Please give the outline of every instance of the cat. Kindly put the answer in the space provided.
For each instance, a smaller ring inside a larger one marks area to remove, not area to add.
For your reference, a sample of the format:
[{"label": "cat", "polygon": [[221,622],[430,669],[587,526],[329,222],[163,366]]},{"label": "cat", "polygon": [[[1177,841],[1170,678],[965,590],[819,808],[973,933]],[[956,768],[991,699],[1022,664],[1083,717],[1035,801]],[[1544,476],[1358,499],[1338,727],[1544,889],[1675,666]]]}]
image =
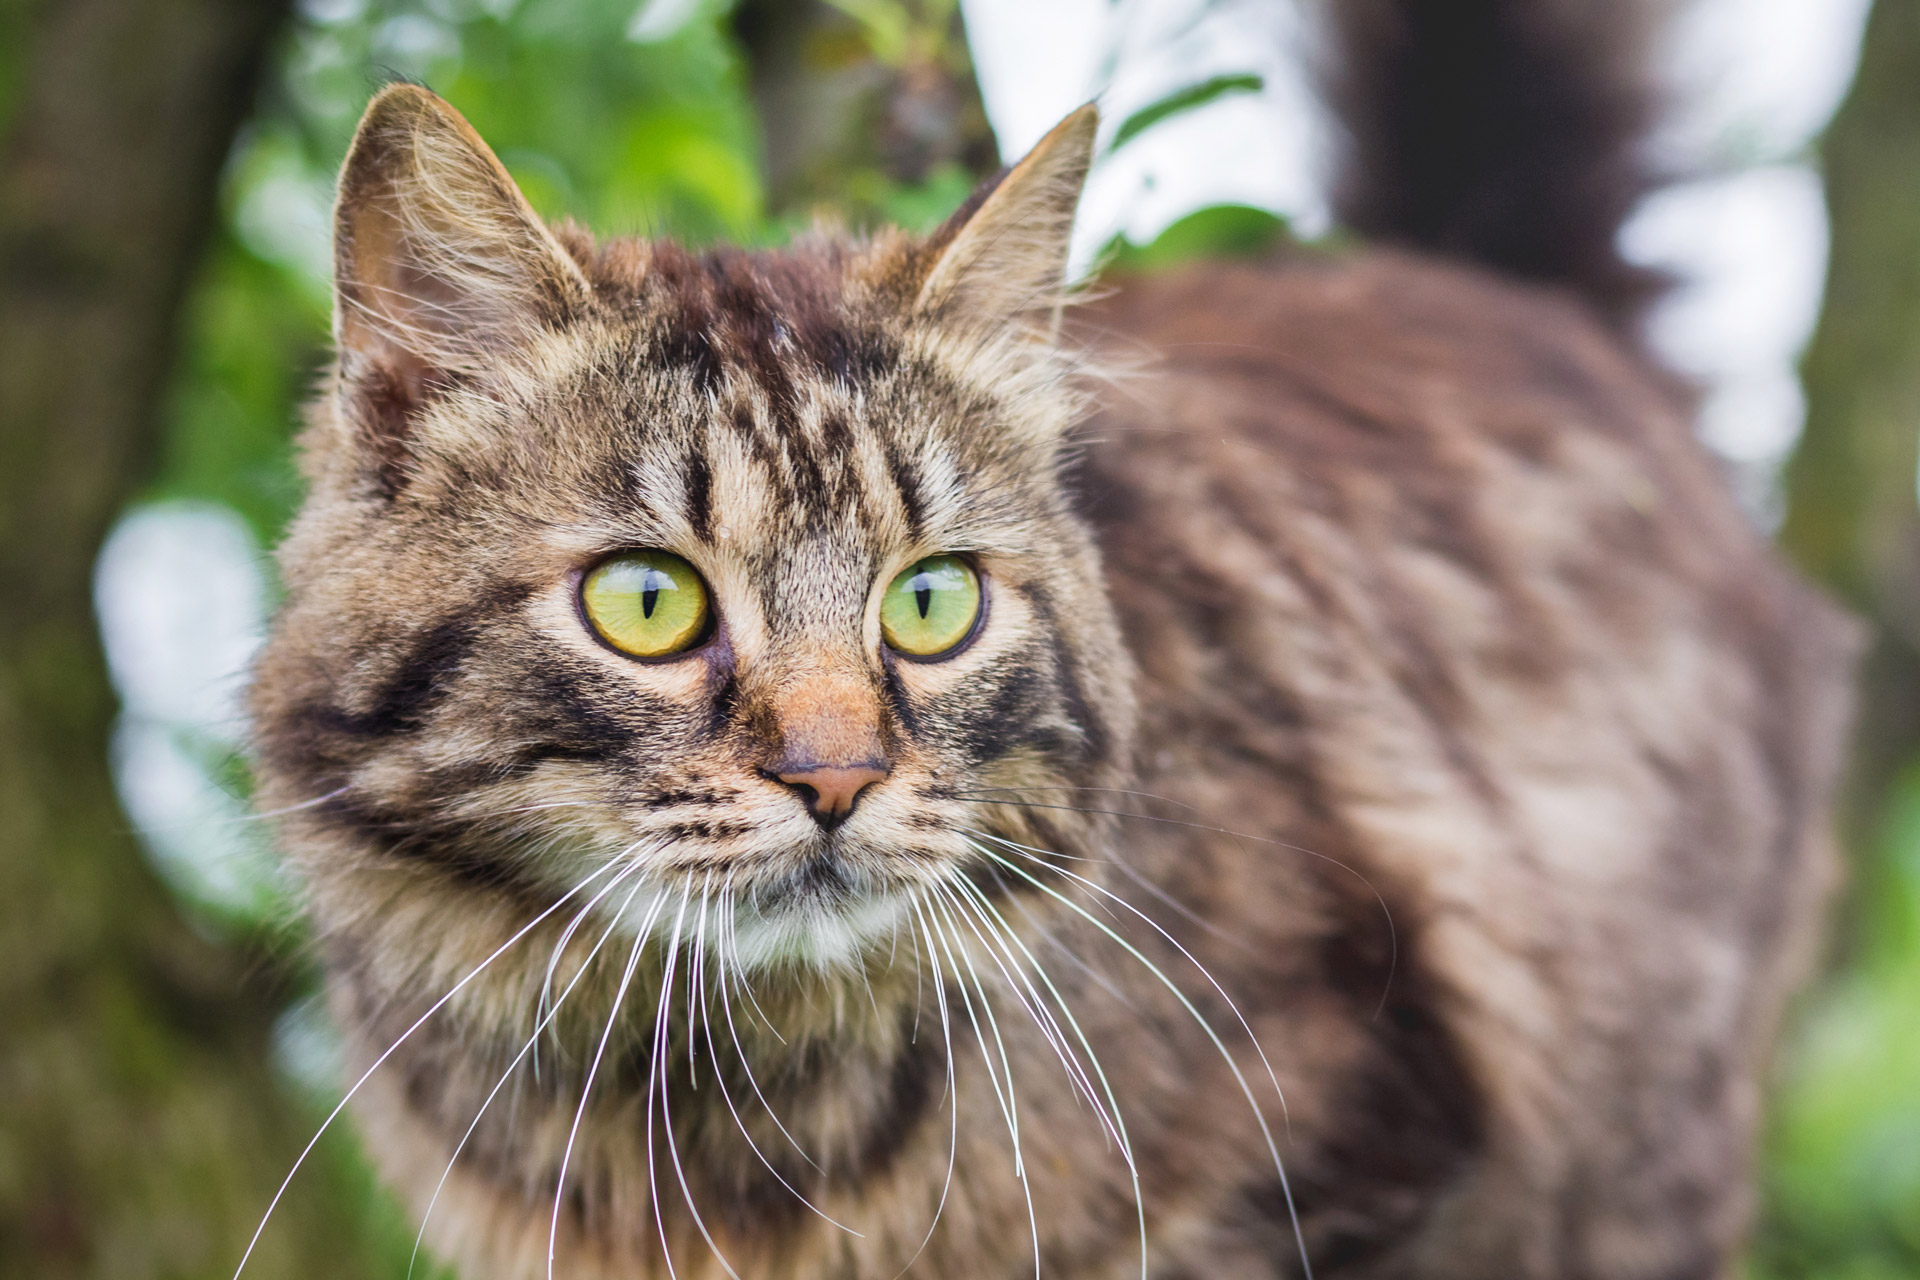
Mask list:
[{"label": "cat", "polygon": [[[1700,1277],[1729,1275],[1750,1213],[1750,1162],[1771,1037],[1812,956],[1833,866],[1827,809],[1846,731],[1854,629],[1766,548],[1687,429],[1685,398],[1619,334],[1639,282],[1603,246],[1628,202],[1567,180],[1612,165],[1622,139],[1574,129],[1537,183],[1463,191],[1482,218],[1451,259],[1389,247],[1289,253],[1129,279],[1063,312],[1066,245],[1098,118],[1078,110],[930,236],[812,234],[779,251],[690,250],[543,224],[477,133],[425,88],[395,84],[372,100],[344,165],[336,215],[337,362],[302,440],[310,494],[280,554],[287,593],[252,684],[261,797],[306,895],[364,1142],[439,1254],[469,1279],[696,1277]],[[1351,115],[1360,151],[1418,137],[1420,76],[1382,71],[1448,41],[1393,44],[1389,23],[1350,86],[1375,76],[1375,116]],[[1552,22],[1577,6],[1495,6],[1527,39],[1597,67],[1530,83],[1574,101],[1618,70]],[[1520,215],[1542,207],[1586,222],[1493,271]]]}]

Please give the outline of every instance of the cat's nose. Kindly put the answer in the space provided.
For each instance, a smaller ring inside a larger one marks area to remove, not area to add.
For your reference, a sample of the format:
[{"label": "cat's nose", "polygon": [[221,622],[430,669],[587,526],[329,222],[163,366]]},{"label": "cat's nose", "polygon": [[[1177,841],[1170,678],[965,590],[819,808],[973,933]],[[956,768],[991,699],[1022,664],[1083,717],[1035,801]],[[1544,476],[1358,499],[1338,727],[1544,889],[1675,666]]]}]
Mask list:
[{"label": "cat's nose", "polygon": [[824,827],[831,830],[850,816],[861,794],[870,786],[887,777],[888,769],[874,761],[843,765],[811,763],[786,765],[773,771],[778,780],[801,794],[814,818]]},{"label": "cat's nose", "polygon": [[774,732],[762,758],[762,775],[780,782],[800,796],[821,826],[829,831],[849,817],[865,791],[890,773],[891,763],[883,741],[881,698],[871,679],[829,653],[810,652],[795,660],[802,676],[782,682],[767,694],[766,718]]}]

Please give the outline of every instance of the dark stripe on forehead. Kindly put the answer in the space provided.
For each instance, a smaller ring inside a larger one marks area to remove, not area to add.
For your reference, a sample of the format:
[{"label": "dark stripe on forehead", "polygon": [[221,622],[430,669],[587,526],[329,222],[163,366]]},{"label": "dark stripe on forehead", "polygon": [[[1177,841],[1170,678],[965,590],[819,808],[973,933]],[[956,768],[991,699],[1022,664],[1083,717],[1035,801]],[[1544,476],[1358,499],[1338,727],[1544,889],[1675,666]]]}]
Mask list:
[{"label": "dark stripe on forehead", "polygon": [[668,320],[655,348],[654,355],[664,366],[688,371],[697,390],[702,394],[709,394],[718,386],[720,378],[720,364],[704,325],[687,323],[683,317]]},{"label": "dark stripe on forehead", "polygon": [[[836,409],[830,409],[821,414],[819,426],[819,444],[824,455],[831,461],[850,461],[856,446],[855,434],[845,414]],[[851,479],[857,478],[857,472],[849,467],[845,473]]]},{"label": "dark stripe on forehead", "polygon": [[712,493],[712,477],[710,465],[702,448],[696,445],[689,453],[685,465],[685,515],[696,537],[705,542],[711,542],[713,530]]},{"label": "dark stripe on forehead", "polygon": [[761,387],[780,416],[790,419],[799,406],[798,382],[820,376],[843,384],[870,378],[898,360],[894,342],[871,324],[861,323],[847,308],[844,287],[848,258],[844,246],[833,244],[796,246],[777,252],[745,252],[726,248],[699,257],[672,243],[657,242],[653,249],[648,282],[667,305],[657,351],[668,364],[692,366],[701,389],[712,388],[718,368],[734,370]]},{"label": "dark stripe on forehead", "polygon": [[731,410],[729,420],[736,434],[745,442],[754,461],[766,471],[769,479],[784,483],[785,474],[779,451],[770,436],[755,419],[750,407],[744,403],[736,403]]},{"label": "dark stripe on forehead", "polygon": [[918,466],[905,456],[896,440],[887,437],[883,442],[884,453],[891,478],[900,498],[910,537],[917,540],[924,535],[926,524],[926,508]]},{"label": "dark stripe on forehead", "polygon": [[809,528],[816,527],[827,512],[833,496],[831,471],[823,466],[817,450],[811,443],[790,432],[782,435],[781,444],[789,495],[804,508]]}]

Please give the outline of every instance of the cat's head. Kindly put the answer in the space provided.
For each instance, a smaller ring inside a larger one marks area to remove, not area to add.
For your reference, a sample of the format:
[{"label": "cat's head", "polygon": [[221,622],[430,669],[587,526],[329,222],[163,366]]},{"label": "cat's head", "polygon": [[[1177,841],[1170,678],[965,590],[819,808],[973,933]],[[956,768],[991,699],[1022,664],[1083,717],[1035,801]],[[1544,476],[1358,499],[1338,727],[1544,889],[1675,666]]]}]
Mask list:
[{"label": "cat's head", "polygon": [[281,557],[289,595],[258,669],[254,701],[266,803],[285,812],[293,854],[311,882],[345,871],[545,898],[590,880],[647,904],[663,889],[729,897],[742,961],[843,960],[890,936],[919,887],[981,863],[975,832],[1058,840],[1081,790],[1119,781],[1132,733],[1128,671],[1091,543],[1060,486],[1063,441],[1078,409],[1070,359],[1054,341],[1068,234],[1096,123],[1083,109],[928,240],[816,238],[779,252],[694,254],[667,243],[591,241],[543,226],[485,144],[450,107],[422,89],[396,85],[371,104],[342,174],[336,222],[336,365],[304,441],[311,494]]}]

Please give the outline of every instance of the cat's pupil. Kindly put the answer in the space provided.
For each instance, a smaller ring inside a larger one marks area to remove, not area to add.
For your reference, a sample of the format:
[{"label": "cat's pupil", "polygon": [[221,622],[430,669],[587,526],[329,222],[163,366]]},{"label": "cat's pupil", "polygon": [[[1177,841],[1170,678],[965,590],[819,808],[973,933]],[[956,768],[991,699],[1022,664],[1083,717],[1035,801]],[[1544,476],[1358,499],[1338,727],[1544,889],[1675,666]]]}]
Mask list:
[{"label": "cat's pupil", "polygon": [[914,578],[912,584],[916,605],[921,619],[925,620],[929,615],[933,591],[929,574],[921,573]]},{"label": "cat's pupil", "polygon": [[643,579],[641,598],[643,616],[650,619],[655,610],[664,577],[657,569],[649,568]]}]

